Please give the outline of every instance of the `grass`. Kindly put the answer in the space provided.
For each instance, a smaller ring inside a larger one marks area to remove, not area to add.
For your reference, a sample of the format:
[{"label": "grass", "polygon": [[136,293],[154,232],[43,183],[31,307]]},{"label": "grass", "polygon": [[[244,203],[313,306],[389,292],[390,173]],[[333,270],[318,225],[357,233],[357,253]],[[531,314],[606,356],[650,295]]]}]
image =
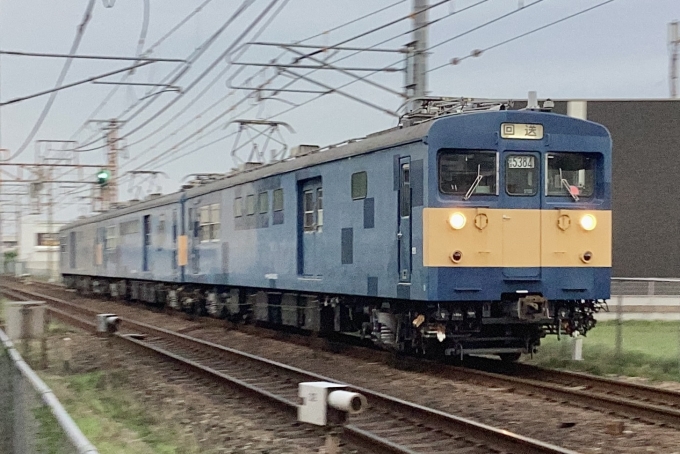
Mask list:
[{"label": "grass", "polygon": [[59,398],[61,402],[84,434],[98,449],[101,454],[116,454],[124,452],[131,454],[160,454],[193,453],[199,452],[196,444],[181,434],[178,429],[158,419],[146,408],[136,401],[130,389],[130,384],[125,372],[117,370],[108,372],[97,371],[63,376],[43,374],[43,378]]},{"label": "grass", "polygon": [[642,377],[657,381],[680,381],[680,322],[644,321],[627,321],[622,323],[622,347],[620,356],[616,354],[616,321],[599,323],[588,334],[583,343],[583,361],[571,361],[571,339],[563,339],[559,342],[553,335],[544,339],[537,355],[526,362],[546,367],[561,368],[582,371],[600,375],[618,375]]}]

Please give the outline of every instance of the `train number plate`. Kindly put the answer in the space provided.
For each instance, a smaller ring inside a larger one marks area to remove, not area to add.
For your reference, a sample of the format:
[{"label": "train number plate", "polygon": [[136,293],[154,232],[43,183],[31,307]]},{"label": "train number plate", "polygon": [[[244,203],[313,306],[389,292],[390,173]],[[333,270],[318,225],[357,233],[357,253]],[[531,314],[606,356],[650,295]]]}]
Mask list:
[{"label": "train number plate", "polygon": [[533,169],[535,166],[535,160],[534,156],[509,156],[508,159],[508,167],[511,169]]},{"label": "train number plate", "polygon": [[505,139],[511,139],[538,140],[543,138],[543,125],[537,124],[501,123],[501,137]]}]

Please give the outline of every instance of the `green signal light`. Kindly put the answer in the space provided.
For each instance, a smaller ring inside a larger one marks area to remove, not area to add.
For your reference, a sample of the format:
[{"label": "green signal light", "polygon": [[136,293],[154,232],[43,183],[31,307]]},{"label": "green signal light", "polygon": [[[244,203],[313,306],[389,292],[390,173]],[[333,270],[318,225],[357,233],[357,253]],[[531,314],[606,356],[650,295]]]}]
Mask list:
[{"label": "green signal light", "polygon": [[110,178],[110,171],[106,169],[101,169],[97,174],[97,180],[98,184],[103,186],[107,184]]}]

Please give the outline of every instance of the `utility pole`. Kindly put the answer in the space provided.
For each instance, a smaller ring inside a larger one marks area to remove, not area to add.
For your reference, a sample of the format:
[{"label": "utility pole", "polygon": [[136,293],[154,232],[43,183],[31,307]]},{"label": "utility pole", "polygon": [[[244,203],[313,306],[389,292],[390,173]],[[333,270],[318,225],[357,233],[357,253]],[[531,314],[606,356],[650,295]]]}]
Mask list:
[{"label": "utility pole", "polygon": [[[407,99],[418,98],[423,97],[427,95],[428,47],[428,0],[413,0],[412,19],[412,42],[407,44],[408,54],[406,68],[405,95]],[[413,101],[408,108],[412,111],[418,109],[422,103]]]},{"label": "utility pole", "polygon": [[668,42],[670,57],[669,75],[670,93],[671,98],[677,98],[678,61],[678,55],[680,52],[680,38],[679,21],[674,21],[668,24]]},{"label": "utility pole", "polygon": [[118,157],[119,148],[118,147],[118,136],[119,122],[114,119],[109,121],[107,129],[107,168],[110,173],[107,184],[101,187],[102,204],[105,211],[106,210],[110,209],[112,203],[116,203],[118,198],[117,189]]}]

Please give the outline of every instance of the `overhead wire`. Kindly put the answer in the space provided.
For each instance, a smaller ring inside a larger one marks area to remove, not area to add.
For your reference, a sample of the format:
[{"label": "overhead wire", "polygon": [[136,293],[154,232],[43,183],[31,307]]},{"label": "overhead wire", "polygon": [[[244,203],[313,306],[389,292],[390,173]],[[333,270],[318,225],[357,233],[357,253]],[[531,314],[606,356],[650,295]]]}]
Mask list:
[{"label": "overhead wire", "polygon": [[[399,0],[391,4],[373,11],[364,15],[320,33],[316,34],[295,43],[302,43],[342,28],[370,17],[405,2],[407,0]],[[132,146],[140,143],[165,128],[185,112],[181,111],[156,130],[144,137],[130,144]],[[184,108],[185,110],[189,107],[205,94],[209,88],[225,74],[231,65],[227,65],[200,94],[196,96],[192,102]],[[168,135],[152,146],[136,156],[125,164],[129,164],[154,149],[172,135]],[[235,92],[232,90],[209,107],[197,115],[196,118],[200,117],[225,100]],[[267,27],[275,17],[286,5],[287,1],[270,17],[268,22],[252,39],[256,39]],[[232,79],[245,70],[245,66],[240,66],[230,78]],[[185,122],[178,130],[173,131],[173,136],[189,124]],[[242,49],[240,56],[247,51],[248,47]],[[257,72],[256,74],[264,72],[264,69]],[[280,55],[285,55],[285,51]]]},{"label": "overhead wire", "polygon": [[[56,90],[50,96],[42,111],[40,116],[28,136],[18,150],[11,155],[7,160],[12,160],[19,156],[31,142],[41,127],[49,112],[57,96]],[[89,0],[82,19],[77,29],[77,32],[69,52],[70,55],[74,55],[77,51],[84,35],[86,28],[91,18],[95,0]],[[70,68],[73,58],[67,58],[60,74],[57,80],[55,87],[56,88],[61,86]]]},{"label": "overhead wire", "polygon": [[[176,32],[194,16],[202,11],[203,8],[214,0],[206,0],[186,16],[153,44],[138,56],[148,56],[159,46],[166,40]],[[71,137],[72,140],[82,131],[86,128],[90,120],[94,118],[108,103],[121,86],[114,86],[104,99],[94,110],[87,119]],[[142,27],[138,41],[142,39],[142,36],[146,36],[145,24],[148,24],[148,20],[143,17]],[[121,77],[121,82],[125,82],[130,75],[129,73]],[[91,137],[84,142],[88,142],[93,138]]]},{"label": "overhead wire", "polygon": [[[369,34],[378,31],[407,19],[413,17],[409,14],[372,29],[368,31],[344,40],[330,47],[339,46],[368,35]],[[231,111],[231,107],[219,115],[207,124],[209,125],[213,124]],[[201,132],[197,131],[174,146],[169,150],[165,150],[167,152],[174,149],[179,145],[183,144],[185,141]],[[441,1],[427,7],[427,10],[440,6],[448,2],[448,1]],[[376,47],[379,45],[397,38],[410,32],[405,32],[371,47]],[[240,104],[252,96],[249,94],[237,102],[236,105]],[[470,8],[470,6],[459,11],[447,14],[448,17],[461,12]],[[471,6],[472,7],[485,2],[489,0],[481,0],[481,1]],[[335,60],[334,62],[340,61],[350,57],[348,56]],[[154,158],[153,160],[145,162],[144,166],[147,165],[155,160]],[[369,76],[367,76],[351,82],[352,83],[364,79]],[[391,7],[402,2],[398,2],[388,6]],[[315,37],[323,35],[323,32],[314,36]],[[304,75],[309,74],[318,70],[313,70]],[[285,110],[287,112],[295,108],[295,107]],[[159,154],[158,157],[162,156],[166,152]],[[374,74],[381,71],[377,71],[369,74]],[[388,68],[395,65],[393,64],[385,68]],[[370,15],[366,15],[367,18]],[[310,53],[312,56],[314,53]]]},{"label": "overhead wire", "polygon": [[[231,69],[231,63],[228,63],[218,75],[196,96],[186,105],[172,117],[156,129],[145,136],[129,144],[128,146],[134,146],[146,140],[164,129],[181,116],[192,106],[207,93],[209,89],[213,87],[216,82],[221,79],[228,70]],[[283,0],[276,11],[271,15],[255,34],[252,39],[257,39],[269,26],[272,22],[291,0]],[[231,91],[193,118],[197,119],[230,97],[235,92]],[[125,163],[129,164],[148,152],[149,148]],[[177,130],[173,131],[173,135],[180,131],[190,124],[186,122]],[[171,136],[165,136],[161,141],[156,143],[152,148],[158,145]],[[243,48],[240,54],[242,55],[247,49]]]},{"label": "overhead wire", "polygon": [[[165,78],[160,81],[160,84],[170,84],[174,85],[187,73],[189,69],[214,43],[221,34],[243,13],[256,1],[254,0],[244,0],[232,14],[222,25],[219,29],[215,32],[199,47],[192,52],[187,59],[186,63],[177,67],[176,70],[168,74]],[[158,97],[154,95],[125,121],[129,121],[134,118],[153,104]],[[125,115],[132,109],[136,107],[142,101],[140,99],[118,117]],[[95,142],[89,142],[76,148],[81,149],[91,146]],[[158,113],[145,122],[146,125],[155,118]],[[124,139],[131,134],[129,133],[122,137],[117,138],[119,141]],[[182,91],[177,97],[182,97],[186,91]],[[151,95],[153,91],[149,91],[146,95]],[[104,147],[98,147],[89,151],[91,151]],[[176,102],[177,96],[171,103]]]},{"label": "overhead wire", "polygon": [[[527,36],[555,25],[581,15],[615,1],[617,0],[605,0],[605,1],[567,16],[531,30],[502,41],[482,49],[478,49],[467,55],[456,59],[457,63],[472,57],[477,57],[483,53],[495,48],[499,47]],[[451,64],[447,63],[431,69],[427,72],[435,71],[447,66],[451,66]]]}]

